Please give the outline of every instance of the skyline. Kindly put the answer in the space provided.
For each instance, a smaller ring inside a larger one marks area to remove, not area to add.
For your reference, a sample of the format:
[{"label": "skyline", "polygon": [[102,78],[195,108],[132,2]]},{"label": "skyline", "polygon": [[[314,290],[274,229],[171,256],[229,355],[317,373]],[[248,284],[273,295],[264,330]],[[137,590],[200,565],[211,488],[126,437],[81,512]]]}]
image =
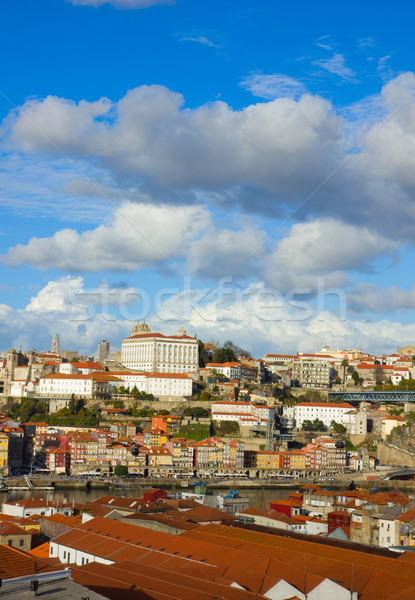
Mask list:
[{"label": "skyline", "polygon": [[0,287],[0,351],[15,346],[45,350],[58,330],[62,348],[93,352],[103,337],[114,347],[130,332],[132,322],[145,318],[155,330],[172,334],[181,326],[206,341],[231,339],[257,356],[274,351],[312,351],[325,344],[385,353],[415,341],[415,287],[412,282],[414,256],[415,76],[411,14],[415,9],[397,3],[392,14],[384,4],[313,6],[303,2],[291,7],[265,2],[212,2],[207,9],[188,0],[168,2],[153,0],[43,0],[37,3],[21,0],[1,9],[3,63],[0,93],[1,184]]}]

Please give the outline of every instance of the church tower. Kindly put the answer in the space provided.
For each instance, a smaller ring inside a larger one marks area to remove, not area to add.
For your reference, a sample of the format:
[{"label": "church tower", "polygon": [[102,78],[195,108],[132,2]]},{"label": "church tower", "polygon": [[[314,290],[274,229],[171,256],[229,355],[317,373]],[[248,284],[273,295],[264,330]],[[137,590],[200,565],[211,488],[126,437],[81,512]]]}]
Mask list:
[{"label": "church tower", "polygon": [[135,335],[149,333],[151,332],[151,328],[144,320],[143,323],[137,322],[137,324],[136,325],[132,327],[132,335]]},{"label": "church tower", "polygon": [[51,352],[59,355],[59,337],[57,333],[55,333],[53,337],[51,348]]}]

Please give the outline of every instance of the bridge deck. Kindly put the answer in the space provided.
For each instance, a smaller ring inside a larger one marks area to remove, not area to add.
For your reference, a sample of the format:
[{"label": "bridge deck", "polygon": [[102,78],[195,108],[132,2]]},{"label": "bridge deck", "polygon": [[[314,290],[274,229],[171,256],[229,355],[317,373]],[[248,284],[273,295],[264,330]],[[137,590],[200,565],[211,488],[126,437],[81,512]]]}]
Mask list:
[{"label": "bridge deck", "polygon": [[415,390],[409,391],[365,391],[361,392],[341,391],[329,391],[329,399],[332,400],[342,399],[347,402],[365,401],[380,402],[415,402]]}]

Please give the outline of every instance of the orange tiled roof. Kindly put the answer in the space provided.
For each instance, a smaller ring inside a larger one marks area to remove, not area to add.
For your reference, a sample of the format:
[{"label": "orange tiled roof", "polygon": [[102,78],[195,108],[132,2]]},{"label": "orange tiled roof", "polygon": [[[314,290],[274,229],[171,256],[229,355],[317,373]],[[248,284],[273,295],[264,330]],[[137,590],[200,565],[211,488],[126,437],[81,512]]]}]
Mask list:
[{"label": "orange tiled roof", "polygon": [[65,568],[62,565],[52,566],[36,558],[25,552],[13,548],[3,544],[0,548],[0,566],[2,579],[9,579],[38,573],[63,570]]}]

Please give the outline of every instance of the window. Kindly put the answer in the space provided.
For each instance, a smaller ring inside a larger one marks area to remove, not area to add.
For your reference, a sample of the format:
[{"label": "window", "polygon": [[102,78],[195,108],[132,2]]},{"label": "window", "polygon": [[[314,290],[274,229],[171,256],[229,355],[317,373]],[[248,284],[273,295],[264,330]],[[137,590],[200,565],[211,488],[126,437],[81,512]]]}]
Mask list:
[{"label": "window", "polygon": [[19,542],[20,547],[22,547],[24,544],[24,540],[22,539],[20,539]]}]

